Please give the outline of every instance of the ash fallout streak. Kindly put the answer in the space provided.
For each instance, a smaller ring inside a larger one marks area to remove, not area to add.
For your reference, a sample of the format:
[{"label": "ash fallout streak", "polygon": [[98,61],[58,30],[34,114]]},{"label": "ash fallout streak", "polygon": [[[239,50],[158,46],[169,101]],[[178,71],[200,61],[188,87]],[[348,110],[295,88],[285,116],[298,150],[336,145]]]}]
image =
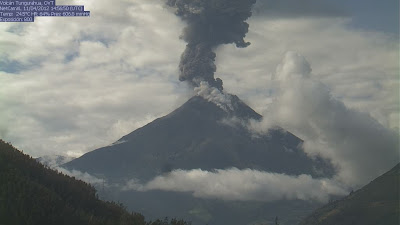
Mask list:
[{"label": "ash fallout streak", "polygon": [[179,78],[180,81],[186,81],[195,87],[199,86],[201,81],[206,81],[211,86],[223,91],[222,80],[218,78],[213,78],[216,71],[216,66],[214,63],[216,56],[213,50],[219,45],[226,44],[235,43],[237,47],[242,48],[247,47],[251,43],[245,42],[244,38],[249,29],[249,24],[245,22],[252,14],[251,9],[256,0],[167,0],[167,5],[176,8],[176,15],[182,18],[187,24],[183,31],[181,38],[188,43],[185,50],[182,54],[179,69],[180,73]]}]

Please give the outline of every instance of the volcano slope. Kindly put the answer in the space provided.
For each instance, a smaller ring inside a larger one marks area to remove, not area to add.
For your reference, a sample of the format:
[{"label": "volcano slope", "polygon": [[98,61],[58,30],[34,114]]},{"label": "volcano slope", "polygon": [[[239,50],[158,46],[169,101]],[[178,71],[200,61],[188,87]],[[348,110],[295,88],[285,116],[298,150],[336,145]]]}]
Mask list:
[{"label": "volcano slope", "polygon": [[[121,138],[113,144],[90,152],[64,165],[68,169],[77,170],[105,178],[111,183],[122,183],[132,179],[142,182],[146,182],[157,176],[179,169],[185,170],[198,169],[210,171],[217,169],[226,169],[230,168],[249,169],[293,175],[308,174],[314,177],[331,177],[334,173],[334,168],[329,162],[317,157],[312,159],[305,154],[301,148],[302,141],[291,133],[280,128],[272,129],[266,135],[254,134],[243,124],[249,120],[262,120],[261,116],[243,102],[237,96],[225,94],[229,100],[229,104],[221,104],[209,101],[199,96],[194,96],[173,112],[150,123]],[[273,220],[276,215],[295,208],[292,222],[296,222],[319,205],[301,201],[287,201],[264,204],[259,202],[230,202],[215,200],[196,199],[188,193],[182,193],[158,191],[141,192],[133,191],[126,191],[118,192],[114,190],[109,192],[104,191],[102,197],[121,201],[133,210],[137,210],[149,216],[178,216],[202,224],[206,222],[214,224],[227,223],[226,216],[233,213],[231,224],[248,224],[251,219],[260,218],[264,221],[267,217]],[[169,206],[172,200],[175,207]],[[249,214],[249,211],[258,215]]]},{"label": "volcano slope", "polygon": [[110,179],[136,178],[145,181],[157,175],[176,169],[199,169],[209,170],[235,167],[241,169],[249,168],[293,175],[310,174],[317,177],[323,175],[327,176],[332,175],[333,171],[332,167],[321,159],[312,160],[300,149],[302,141],[291,133],[278,128],[270,131],[267,135],[261,136],[254,134],[238,123],[234,124],[228,119],[233,118],[244,120],[252,119],[260,120],[261,116],[236,97],[232,96],[232,109],[225,110],[199,96],[195,96],[173,112],[146,125],[121,138],[113,144],[90,152],[66,164],[65,167],[94,174],[100,174]]}]

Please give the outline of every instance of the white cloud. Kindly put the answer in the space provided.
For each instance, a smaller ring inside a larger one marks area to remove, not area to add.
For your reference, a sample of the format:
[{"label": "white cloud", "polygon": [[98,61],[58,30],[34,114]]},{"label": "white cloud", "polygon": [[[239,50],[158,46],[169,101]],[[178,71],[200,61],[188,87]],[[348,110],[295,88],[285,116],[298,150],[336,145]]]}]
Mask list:
[{"label": "white cloud", "polygon": [[243,98],[257,111],[264,111],[266,105],[271,102],[275,94],[275,83],[270,80],[275,73],[275,69],[285,52],[291,50],[302,53],[312,65],[313,71],[312,76],[327,85],[333,95],[342,101],[348,106],[370,114],[386,127],[397,130],[399,126],[399,67],[398,38],[383,33],[351,29],[349,25],[352,19],[346,18],[283,18],[268,19],[256,16],[249,19],[250,29],[246,39],[252,43],[248,48],[238,49],[231,45],[221,46],[217,52],[217,76],[223,80],[225,90],[233,93]]},{"label": "white cloud", "polygon": [[304,140],[303,148],[305,152],[312,156],[317,155],[330,159],[338,168],[338,173],[335,179],[339,182],[352,186],[363,185],[385,172],[397,163],[399,159],[399,137],[397,133],[383,126],[368,114],[348,107],[332,95],[328,87],[321,83],[310,78],[310,65],[304,57],[294,52],[288,52],[283,59],[277,70],[275,83],[278,88],[276,98],[268,110],[263,113],[264,117],[261,123],[253,122],[252,129],[260,132],[267,132],[268,128],[275,126],[280,126]]},{"label": "white cloud", "polygon": [[71,157],[66,157],[54,155],[49,155],[35,159],[37,160],[41,163],[51,168],[55,168],[61,165],[73,160],[75,158]]},{"label": "white cloud", "polygon": [[0,27],[0,43],[5,44],[0,54],[0,58],[10,62],[17,61],[21,67],[18,74],[0,72],[0,107],[3,109],[0,116],[0,137],[8,141],[34,156],[53,154],[76,156],[113,142],[122,136],[155,118],[166,114],[184,101],[182,93],[188,90],[178,82],[176,76],[180,53],[185,45],[178,38],[182,26],[181,22],[158,1],[141,0],[132,2],[124,1],[115,4],[108,1],[84,2],[85,7],[93,14],[90,18],[38,18],[32,24],[10,24]]},{"label": "white cloud", "polygon": [[75,170],[69,170],[59,167],[55,167],[57,168],[53,168],[59,172],[69,176],[74,177],[87,183],[97,186],[101,185],[104,186],[104,185],[109,186],[106,182],[106,180],[92,175],[86,172],[83,172]]},{"label": "white cloud", "polygon": [[314,179],[309,175],[289,176],[289,175],[266,172],[248,169],[242,170],[235,168],[225,170],[205,171],[200,169],[188,170],[175,170],[167,174],[156,177],[154,179],[143,185],[134,180],[129,181],[123,189],[128,190],[144,191],[157,190],[183,192],[191,192],[195,197],[227,200],[254,201],[260,201],[267,202],[286,199],[291,200],[297,199],[311,201],[317,201],[324,202],[328,201],[330,195],[344,195],[348,193],[347,190],[327,179]]}]

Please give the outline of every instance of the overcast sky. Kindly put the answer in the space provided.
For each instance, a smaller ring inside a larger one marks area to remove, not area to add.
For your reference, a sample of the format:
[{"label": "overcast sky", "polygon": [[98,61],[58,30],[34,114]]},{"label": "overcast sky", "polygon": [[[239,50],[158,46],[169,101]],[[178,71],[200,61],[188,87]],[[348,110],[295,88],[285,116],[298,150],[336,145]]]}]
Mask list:
[{"label": "overcast sky", "polygon": [[[124,0],[118,1],[96,0],[79,1],[57,1],[57,4],[84,4],[86,9],[91,11],[91,18],[36,18],[34,23],[0,23],[0,137],[35,157],[50,154],[77,156],[94,149],[112,143],[124,135],[160,116],[167,114],[188,99],[192,93],[189,87],[178,81],[177,68],[180,56],[186,45],[179,38],[184,24],[159,0]],[[233,44],[217,48],[217,77],[223,78],[225,90],[239,96],[258,112],[265,111],[276,96],[276,88],[271,81],[286,52],[295,51],[304,56],[312,67],[311,78],[326,85],[334,97],[341,101],[349,108],[368,114],[387,129],[397,131],[399,126],[398,1],[394,0],[381,1],[333,0],[322,1],[312,0],[286,0],[282,1],[260,0],[255,7],[255,15],[247,21],[251,27],[246,39],[252,43],[247,49],[237,49]]]}]

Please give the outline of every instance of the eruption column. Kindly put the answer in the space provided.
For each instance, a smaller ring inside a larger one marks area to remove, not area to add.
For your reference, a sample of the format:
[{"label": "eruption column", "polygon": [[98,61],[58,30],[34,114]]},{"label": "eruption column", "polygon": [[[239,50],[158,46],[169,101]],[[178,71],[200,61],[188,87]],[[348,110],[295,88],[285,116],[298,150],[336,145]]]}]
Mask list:
[{"label": "eruption column", "polygon": [[251,15],[251,9],[256,0],[167,0],[167,5],[176,8],[176,14],[188,23],[184,29],[181,38],[188,43],[181,57],[179,68],[180,73],[179,78],[180,81],[187,81],[193,86],[199,86],[201,81],[206,81],[212,86],[222,90],[222,80],[218,78],[213,78],[216,71],[215,59],[216,55],[213,50],[219,45],[224,44],[235,43],[237,47],[244,48],[251,44],[243,40],[248,31],[249,25],[245,22]]}]

